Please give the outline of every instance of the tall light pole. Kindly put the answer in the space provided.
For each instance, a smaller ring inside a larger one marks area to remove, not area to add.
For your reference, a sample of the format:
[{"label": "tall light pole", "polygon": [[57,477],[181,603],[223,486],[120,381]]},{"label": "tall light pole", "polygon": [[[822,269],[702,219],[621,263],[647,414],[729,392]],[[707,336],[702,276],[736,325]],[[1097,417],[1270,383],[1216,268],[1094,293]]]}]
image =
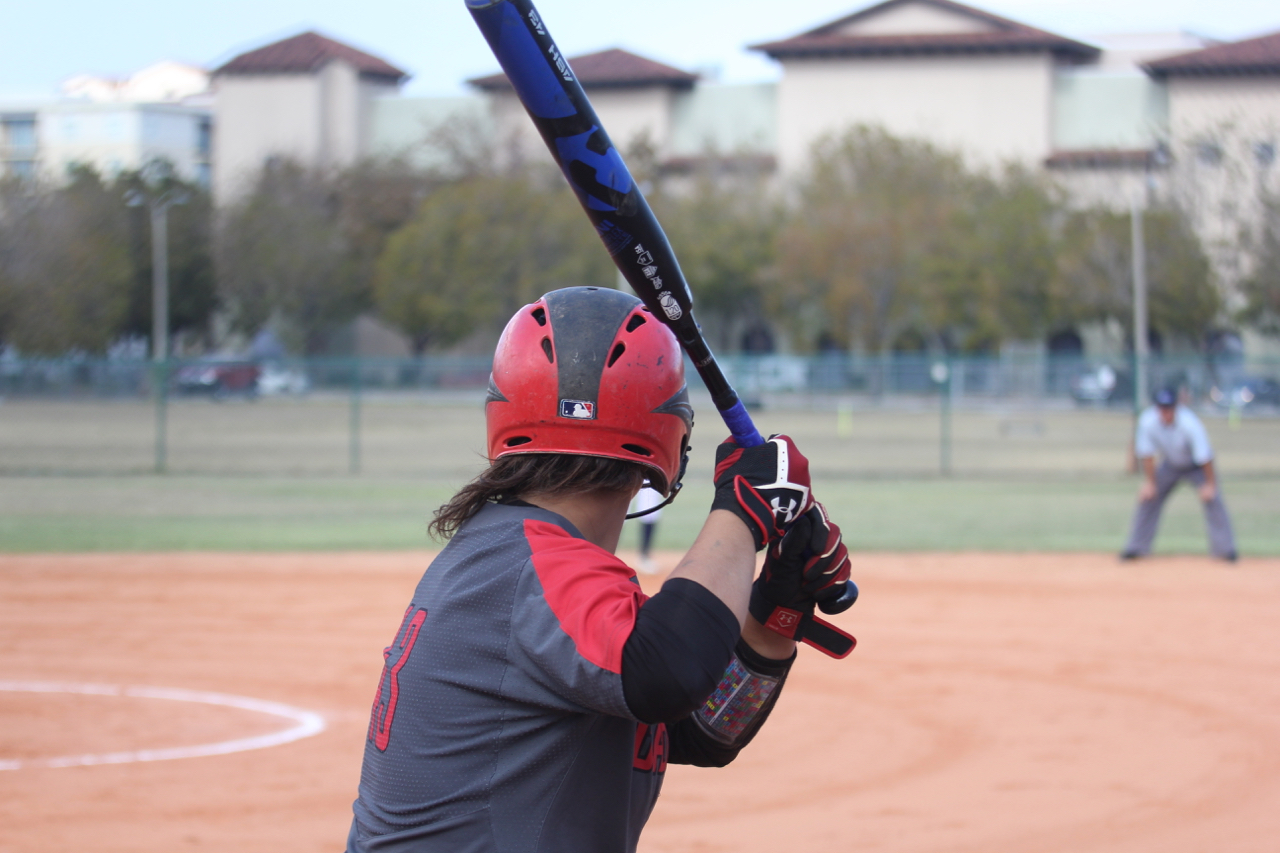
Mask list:
[{"label": "tall light pole", "polygon": [[1147,363],[1149,355],[1147,290],[1145,241],[1143,217],[1147,184],[1144,180],[1143,191],[1134,195],[1131,205],[1131,232],[1132,254],[1134,354],[1134,382],[1135,410],[1140,411],[1147,402]]},{"label": "tall light pole", "polygon": [[169,295],[168,230],[167,225],[168,211],[171,206],[184,204],[187,200],[185,192],[165,189],[157,182],[149,182],[147,190],[130,190],[124,198],[129,206],[145,206],[149,207],[152,244],[152,305],[153,315],[151,348],[152,360],[158,363],[168,359]]},{"label": "tall light pole", "polygon": [[152,336],[152,359],[160,363],[168,357],[169,295],[168,266],[167,203],[152,203],[149,207],[150,212],[152,243],[152,307],[153,313]]},{"label": "tall light pole", "polygon": [[167,416],[169,297],[167,216],[169,208],[187,202],[187,195],[183,190],[167,188],[165,179],[172,173],[166,163],[151,162],[141,172],[144,188],[129,190],[125,196],[125,203],[134,207],[149,207],[152,244],[152,356],[156,405],[156,419],[154,465],[156,473],[164,473],[167,462]]},{"label": "tall light pole", "polygon": [[1139,412],[1147,405],[1148,397],[1149,323],[1147,267],[1144,222],[1144,212],[1151,202],[1155,180],[1153,169],[1165,166],[1169,161],[1169,152],[1165,143],[1157,143],[1145,160],[1142,183],[1131,199],[1131,225],[1134,353],[1134,401],[1135,413]]}]

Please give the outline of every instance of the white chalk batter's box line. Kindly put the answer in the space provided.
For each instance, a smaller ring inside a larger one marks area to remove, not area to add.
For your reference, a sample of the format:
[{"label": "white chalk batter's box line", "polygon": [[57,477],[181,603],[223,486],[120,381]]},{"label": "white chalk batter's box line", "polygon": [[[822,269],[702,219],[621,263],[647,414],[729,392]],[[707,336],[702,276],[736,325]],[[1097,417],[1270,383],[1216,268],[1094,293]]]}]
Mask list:
[{"label": "white chalk batter's box line", "polygon": [[27,768],[54,768],[169,760],[220,755],[277,746],[316,735],[325,730],[325,720],[320,714],[279,703],[240,696],[174,688],[45,682],[0,681],[0,692],[52,693],[139,698],[186,702],[231,707],[281,717],[293,721],[295,725],[287,729],[269,734],[208,744],[159,749],[152,749],[25,760],[0,759],[0,771]]}]

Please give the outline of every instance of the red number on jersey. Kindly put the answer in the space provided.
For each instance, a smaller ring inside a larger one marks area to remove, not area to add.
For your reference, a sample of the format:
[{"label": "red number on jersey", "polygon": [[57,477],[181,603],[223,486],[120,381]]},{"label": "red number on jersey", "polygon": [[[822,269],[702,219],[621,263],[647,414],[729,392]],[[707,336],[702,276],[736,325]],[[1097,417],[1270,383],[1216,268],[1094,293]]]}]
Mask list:
[{"label": "red number on jersey", "polygon": [[411,604],[406,611],[402,624],[392,645],[384,649],[384,667],[372,708],[368,737],[379,751],[385,751],[389,743],[392,725],[399,697],[399,672],[408,660],[427,614],[426,609],[417,609]]}]

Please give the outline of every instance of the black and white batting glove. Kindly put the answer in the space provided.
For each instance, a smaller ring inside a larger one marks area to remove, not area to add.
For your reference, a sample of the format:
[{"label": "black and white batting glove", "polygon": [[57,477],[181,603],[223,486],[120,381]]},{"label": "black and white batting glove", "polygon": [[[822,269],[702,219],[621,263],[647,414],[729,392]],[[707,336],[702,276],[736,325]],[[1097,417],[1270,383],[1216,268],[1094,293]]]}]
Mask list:
[{"label": "black and white batting glove", "polygon": [[805,642],[832,656],[842,657],[852,650],[855,641],[850,635],[814,616],[815,606],[822,606],[825,612],[838,612],[852,605],[857,596],[857,588],[850,579],[849,556],[838,526],[830,520],[821,504],[815,503],[767,553],[761,574],[753,584],[749,609],[752,616],[769,630],[794,640]]},{"label": "black and white batting glove", "polygon": [[747,525],[753,536],[757,552],[782,538],[793,523],[813,506],[808,461],[799,451],[792,440],[784,435],[773,435],[759,447],[741,448],[732,436],[717,447],[714,481],[716,490],[711,509],[726,509],[738,515]]}]

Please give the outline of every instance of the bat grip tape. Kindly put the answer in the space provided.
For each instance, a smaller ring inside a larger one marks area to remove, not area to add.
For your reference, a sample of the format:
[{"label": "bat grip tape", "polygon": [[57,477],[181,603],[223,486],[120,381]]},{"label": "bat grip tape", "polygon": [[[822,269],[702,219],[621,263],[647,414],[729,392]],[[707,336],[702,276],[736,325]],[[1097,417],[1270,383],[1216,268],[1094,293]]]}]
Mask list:
[{"label": "bat grip tape", "polygon": [[719,410],[722,418],[741,447],[751,447],[758,446],[764,443],[764,439],[754,425],[753,421],[740,400],[728,408]]}]

